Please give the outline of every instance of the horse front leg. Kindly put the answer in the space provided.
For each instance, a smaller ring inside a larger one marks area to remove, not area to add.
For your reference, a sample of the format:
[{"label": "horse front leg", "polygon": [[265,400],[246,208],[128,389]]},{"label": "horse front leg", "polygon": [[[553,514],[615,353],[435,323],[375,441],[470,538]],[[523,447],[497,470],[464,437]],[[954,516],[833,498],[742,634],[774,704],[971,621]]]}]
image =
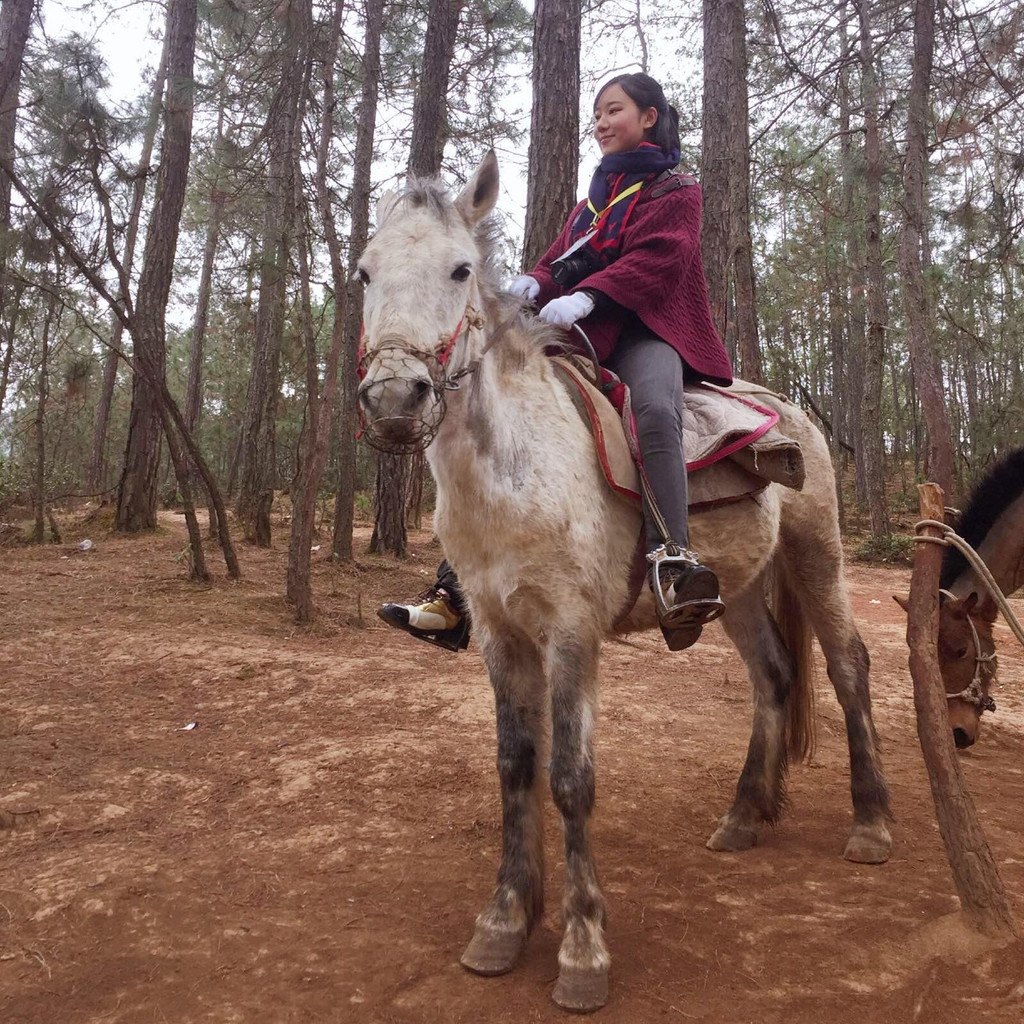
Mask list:
[{"label": "horse front leg", "polygon": [[550,782],[554,801],[563,819],[567,880],[563,904],[564,932],[558,958],[560,971],[552,999],[562,1007],[579,1012],[595,1010],[607,1002],[610,959],[603,935],[605,904],[598,882],[589,839],[589,821],[595,801],[595,779],[592,739],[596,702],[599,639],[595,636],[588,641],[564,640],[553,644],[549,674],[552,698],[552,742],[550,764]]},{"label": "horse front leg", "polygon": [[541,915],[543,907],[543,847],[541,774],[538,763],[543,731],[545,682],[542,659],[534,642],[505,628],[499,636],[485,629],[477,629],[495,696],[498,752],[497,763],[501,786],[503,815],[503,849],[496,890],[487,907],[477,917],[474,934],[460,961],[466,968],[483,975],[497,975],[510,971],[518,960],[530,931]]}]

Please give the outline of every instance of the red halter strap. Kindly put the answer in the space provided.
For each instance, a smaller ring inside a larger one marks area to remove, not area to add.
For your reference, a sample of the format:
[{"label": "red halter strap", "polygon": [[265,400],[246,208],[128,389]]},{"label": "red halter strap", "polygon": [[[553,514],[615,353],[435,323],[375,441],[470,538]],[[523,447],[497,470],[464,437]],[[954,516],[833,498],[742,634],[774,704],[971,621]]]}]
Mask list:
[{"label": "red halter strap", "polygon": [[462,332],[463,326],[465,319],[465,310],[448,342],[436,354],[438,361],[442,366],[446,366],[450,358],[458,339]]},{"label": "red halter strap", "polygon": [[[445,367],[450,359],[458,339],[461,335],[466,317],[465,310],[448,341],[437,348],[434,354],[441,367]],[[365,323],[361,323],[357,352],[356,372],[360,381],[365,378],[367,371],[364,365],[365,347]],[[356,435],[357,440],[362,437],[365,430],[364,414],[361,406],[357,402],[357,407],[359,422],[359,430]]]}]

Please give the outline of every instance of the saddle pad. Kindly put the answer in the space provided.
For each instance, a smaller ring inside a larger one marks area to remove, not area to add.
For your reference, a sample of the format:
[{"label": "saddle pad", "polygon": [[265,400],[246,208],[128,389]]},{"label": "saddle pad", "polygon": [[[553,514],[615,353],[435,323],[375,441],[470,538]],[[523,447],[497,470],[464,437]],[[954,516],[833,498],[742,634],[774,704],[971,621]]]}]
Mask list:
[{"label": "saddle pad", "polygon": [[[699,385],[687,385],[683,413],[684,445],[689,481],[689,504],[692,509],[708,508],[742,498],[763,489],[771,480],[799,488],[803,481],[803,462],[798,444],[777,431],[778,413],[728,389]],[[592,430],[600,466],[608,483],[615,492],[633,501],[641,501],[639,476],[623,426],[622,416],[576,364],[563,357],[552,357],[552,362],[582,417]]]}]

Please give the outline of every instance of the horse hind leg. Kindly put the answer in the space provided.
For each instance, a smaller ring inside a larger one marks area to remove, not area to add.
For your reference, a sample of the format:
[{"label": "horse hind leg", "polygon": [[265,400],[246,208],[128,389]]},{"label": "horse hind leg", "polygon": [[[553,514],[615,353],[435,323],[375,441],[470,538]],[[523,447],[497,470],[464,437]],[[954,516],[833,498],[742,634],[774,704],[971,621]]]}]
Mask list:
[{"label": "horse hind leg", "polygon": [[799,593],[800,603],[815,632],[826,661],[828,674],[844,714],[849,750],[854,821],[843,857],[857,863],[883,863],[889,858],[892,841],[887,825],[891,818],[888,789],[883,772],[878,739],[872,716],[869,683],[869,656],[855,624],[842,573],[842,556],[837,527],[826,537],[810,523],[784,525],[782,536],[785,570]]},{"label": "horse hind leg", "polygon": [[488,976],[506,973],[516,965],[531,929],[543,913],[543,890],[542,774],[539,765],[544,723],[543,706],[546,687],[541,655],[533,641],[505,629],[501,636],[481,629],[483,652],[495,694],[499,775],[503,810],[503,848],[496,889],[487,907],[477,916],[473,937],[460,960],[472,972]]},{"label": "horse hind leg", "polygon": [[728,611],[722,620],[723,626],[744,660],[753,688],[753,722],[747,757],[738,782],[734,802],[707,843],[708,849],[735,852],[756,846],[762,823],[776,824],[785,806],[786,738],[787,708],[795,683],[795,663],[765,602],[762,581],[759,577],[742,595],[730,599]]},{"label": "horse hind leg", "polygon": [[[552,702],[552,733],[550,781],[553,798],[563,820],[567,878],[563,904],[564,932],[558,956],[560,973],[552,997],[559,1006],[577,1012],[587,1012],[603,1006],[607,1000],[610,959],[603,935],[605,904],[598,882],[589,840],[589,821],[595,801],[595,780],[592,739],[596,699],[599,640],[597,636],[577,640],[565,634],[551,646],[550,679]],[[583,630],[574,633],[575,638],[587,636]]]}]

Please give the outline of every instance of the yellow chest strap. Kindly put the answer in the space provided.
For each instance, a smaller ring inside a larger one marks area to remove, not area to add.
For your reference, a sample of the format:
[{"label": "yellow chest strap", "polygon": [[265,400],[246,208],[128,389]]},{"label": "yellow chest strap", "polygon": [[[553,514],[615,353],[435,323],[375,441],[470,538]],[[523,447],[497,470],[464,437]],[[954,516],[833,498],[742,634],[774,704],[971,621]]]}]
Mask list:
[{"label": "yellow chest strap", "polygon": [[587,208],[593,215],[593,219],[591,223],[591,227],[616,204],[639,191],[644,186],[644,181],[640,181],[627,188],[620,193],[605,207],[599,211],[594,207],[589,197],[587,201]]}]

